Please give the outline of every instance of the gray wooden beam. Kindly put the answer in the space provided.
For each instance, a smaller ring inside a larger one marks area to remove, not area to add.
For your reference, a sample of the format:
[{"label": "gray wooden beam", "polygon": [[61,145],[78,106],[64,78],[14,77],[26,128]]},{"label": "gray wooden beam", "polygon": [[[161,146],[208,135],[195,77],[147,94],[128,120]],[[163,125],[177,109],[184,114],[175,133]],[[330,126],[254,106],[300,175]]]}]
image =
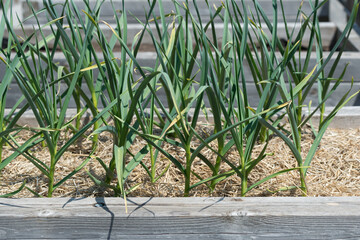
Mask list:
[{"label": "gray wooden beam", "polygon": [[[360,128],[360,106],[346,106],[339,111],[333,120],[330,125],[331,128],[345,129],[354,128]],[[36,120],[31,110],[27,110],[20,118],[17,123],[22,126],[26,125],[28,126],[37,127],[38,125]],[[209,115],[207,120],[204,115],[200,113],[199,120],[200,121],[204,122],[208,121],[213,124],[213,119],[210,111],[208,111]],[[77,114],[76,109],[72,108],[69,108],[66,113],[67,119],[71,119],[73,117]],[[320,117],[319,111],[314,114],[312,121],[315,126],[316,126]],[[330,106],[327,106],[325,112],[326,117],[334,108]],[[87,118],[92,116],[89,112],[82,117]],[[308,110],[304,107],[304,114],[307,115],[309,114]],[[193,116],[193,109],[190,109],[189,114],[191,116]],[[5,115],[7,115],[10,109],[5,109]],[[315,110],[312,106],[311,112]]]},{"label": "gray wooden beam", "polygon": [[[125,9],[130,13],[142,21],[145,21],[145,13],[144,9],[149,9],[149,6],[146,0],[132,0],[130,1],[125,1]],[[287,22],[295,21],[297,13],[301,3],[299,0],[283,0],[284,10]],[[104,1],[101,11],[101,19],[110,22],[114,22],[114,14],[111,3],[110,1]],[[210,17],[209,7],[207,5],[205,1],[197,1],[198,9],[203,21],[209,21]],[[273,12],[273,0],[259,0],[260,4],[269,19],[272,20]],[[175,12],[174,4],[172,0],[162,0],[165,14]],[[301,9],[302,13],[309,15],[313,11],[308,1],[303,1]],[[30,2],[36,11],[44,7],[42,0],[31,0]],[[32,14],[25,0],[23,0],[23,18],[26,18]],[[328,19],[328,6],[327,4],[319,10],[319,15],[324,19]],[[208,2],[211,8],[214,13],[214,5],[218,7],[225,1],[217,0],[213,0]],[[244,1],[246,8],[247,8],[254,13],[255,11],[254,5],[252,0],[246,0]],[[193,16],[197,17],[194,5],[194,1],[189,1],[189,5],[188,7]],[[83,0],[75,0],[74,2],[79,9],[86,9]],[[116,10],[122,9],[122,0],[113,0],[114,5]],[[44,23],[47,21],[45,13],[39,15],[40,22]],[[129,23],[137,23],[137,20],[128,13],[128,19]],[[157,16],[161,15],[160,14],[158,6],[155,6],[153,13]],[[65,3],[61,0],[51,0],[54,4]],[[26,21],[29,23],[36,23],[35,18],[31,18]],[[242,10],[241,0],[235,0],[241,10]],[[90,0],[90,5],[94,7],[95,0]],[[181,7],[185,0],[178,0]],[[279,21],[282,21],[282,14],[279,13]],[[61,4],[56,8],[61,10]],[[221,21],[219,17],[214,21]],[[277,5],[280,12],[280,4]]]},{"label": "gray wooden beam", "polygon": [[[338,35],[339,34],[345,29],[347,23],[348,23],[351,11],[352,5],[353,7],[354,1],[352,0],[342,0],[344,1],[336,0],[331,0],[333,1],[329,1],[330,6],[329,7],[329,20],[334,23],[337,27],[339,31]],[[357,18],[359,20],[355,24],[349,37],[349,42],[347,47],[352,51],[360,51],[360,13]]]},{"label": "gray wooden beam", "polygon": [[0,199],[0,239],[38,238],[55,239],[188,239],[315,239],[360,239],[360,197],[343,197],[341,198],[132,198],[128,199],[128,213],[126,213],[124,202],[121,198],[96,198],[74,199],[64,198],[42,199]]},{"label": "gray wooden beam", "polygon": [[[360,82],[360,74],[359,70],[360,62],[360,52],[343,52],[341,59],[337,66],[334,73],[334,78],[339,77],[342,73],[345,67],[348,65],[344,76],[343,77],[343,82],[351,82],[353,76],[355,81],[356,82]],[[140,66],[145,67],[149,67],[154,68],[156,62],[157,54],[153,52],[139,52],[136,58]],[[69,66],[67,61],[62,52],[57,52],[54,57],[53,62],[57,63],[59,66],[63,66],[67,67]],[[252,83],[253,80],[250,69],[245,58],[244,64],[245,72],[245,78],[247,82]],[[311,54],[308,72],[310,72],[316,65],[318,61],[317,57],[315,52]],[[338,53],[335,52],[328,64],[325,68],[325,73],[329,73],[331,68],[334,63]],[[7,70],[6,65],[2,62],[0,62],[0,79],[2,79],[5,74]],[[300,59],[301,63],[304,64],[306,52],[302,52]],[[323,59],[325,60],[329,57],[329,52],[324,51],[323,54]],[[100,61],[104,60],[102,59],[102,53],[98,52],[97,55]],[[282,58],[279,53],[276,53],[276,57],[280,62]],[[121,56],[120,52],[114,52],[114,57],[119,57]],[[199,70],[195,64],[194,69],[194,74]],[[94,69],[95,76],[97,76],[97,71],[98,70]],[[140,78],[140,75],[135,75],[135,78]],[[299,59],[297,54],[295,59]],[[200,57],[198,60],[200,61]],[[44,64],[45,67],[45,61]]]},{"label": "gray wooden beam", "polygon": [[[337,31],[337,27],[334,23],[328,22],[321,22],[320,25],[322,36],[322,42],[324,49],[329,50],[333,41],[336,37]],[[132,44],[139,32],[143,31],[143,26],[139,24],[130,23],[126,25],[128,29],[127,36],[128,36],[127,41],[129,48]],[[141,44],[140,51],[154,51],[154,47],[152,38],[148,32],[146,32],[143,37]],[[21,28],[15,28],[14,31],[17,35],[25,37],[23,35],[29,36],[34,33],[34,26],[31,24],[26,24]],[[288,39],[286,34],[285,25],[284,23],[278,23],[278,37],[287,41]],[[110,39],[113,35],[112,31],[109,27],[102,23],[101,22],[100,27],[106,39]],[[219,42],[221,42],[222,36],[224,29],[224,25],[221,23],[216,23],[215,26],[217,37]],[[311,32],[307,30],[304,35],[302,42],[302,47],[307,48],[309,44],[310,33]],[[289,22],[288,27],[289,31],[292,31],[295,27],[295,35],[299,32],[300,28],[300,24],[297,24]],[[52,34],[51,28],[48,26],[42,28],[44,36],[48,36]],[[153,30],[153,33],[156,40],[158,40],[158,36],[156,33],[156,29],[154,24],[150,24],[149,28]],[[211,27],[207,30],[207,35],[210,40],[214,39],[213,38]],[[269,30],[266,26],[261,26],[264,28],[262,29],[268,36],[272,36]],[[95,37],[93,40],[93,46],[96,50],[100,50]],[[254,32],[250,29],[250,33],[256,45],[257,44],[256,39]],[[121,46],[118,40],[115,44],[115,50],[119,51]],[[49,47],[52,48],[55,41],[47,41]],[[38,39],[42,39],[40,34],[38,31],[34,34],[37,35]],[[29,41],[34,44],[36,40],[35,36]],[[115,29],[117,25],[111,24],[109,25]],[[192,25],[189,26],[190,32],[192,32]],[[8,34],[5,29],[5,36],[9,35]],[[247,42],[250,42],[249,38]],[[169,28],[169,33],[171,31]],[[85,35],[83,33],[83,38]]]},{"label": "gray wooden beam", "polygon": [[[343,82],[338,87],[336,90],[327,101],[326,104],[328,106],[335,106],[344,95],[349,91],[351,87],[351,83]],[[11,108],[19,100],[22,95],[21,91],[17,85],[15,83],[11,84],[6,97],[6,107]],[[260,98],[254,84],[249,83],[247,86],[247,91],[248,97],[251,101],[251,106],[256,107],[260,99]],[[311,90],[304,103],[304,104],[308,104],[312,100],[312,106],[317,106],[318,102],[318,93],[317,86],[316,84]],[[163,89],[159,89],[157,93],[158,98],[166,108],[168,106],[167,101],[166,95]],[[347,106],[360,106],[360,94],[352,99],[347,103]],[[354,83],[354,84],[349,96],[360,90],[360,82]],[[70,101],[69,107],[75,108],[76,107],[75,103],[72,98]],[[208,108],[210,106],[206,95],[205,94],[204,99],[205,104]],[[61,89],[63,93],[67,88],[66,84],[61,84]],[[86,89],[83,91],[90,97],[90,92]],[[98,107],[102,107],[102,103],[100,102]],[[19,106],[24,106],[24,103]],[[107,95],[106,91],[104,94]]]},{"label": "gray wooden beam", "polygon": [[[349,65],[343,78],[343,82],[339,86],[327,103],[328,106],[335,106],[345,93],[350,89],[352,77],[354,77],[355,82],[351,94],[354,93],[360,89],[360,74],[358,69],[360,65],[360,58],[358,53],[354,52],[345,52],[342,57],[342,59],[339,63],[336,69],[334,77],[339,77],[347,63]],[[252,106],[256,106],[259,100],[259,97],[255,87],[251,73],[246,61],[244,62],[245,70],[245,78],[248,83],[247,85],[249,98],[252,102]],[[6,106],[11,108],[22,95],[20,90],[14,80],[10,86],[7,95]],[[141,52],[137,58],[140,65],[143,66],[153,67],[156,60],[156,54],[149,52]],[[310,91],[306,104],[312,101],[314,107],[318,102],[318,95],[317,86],[313,86],[315,87]],[[54,62],[58,62],[61,65],[66,66],[67,64],[66,60],[61,53],[55,55]],[[360,96],[357,96],[348,103],[348,106],[360,106]],[[0,78],[1,80],[6,71],[6,66],[2,63],[0,63]],[[158,95],[161,100],[166,106],[166,97],[163,91],[160,90]],[[316,54],[314,53],[311,58],[310,64],[310,68],[313,68],[316,64]],[[330,60],[329,67],[325,68],[325,72],[330,72],[330,67],[334,60]],[[62,84],[61,90],[67,89],[66,85]],[[75,107],[74,102],[70,102],[70,107]],[[324,58],[328,57],[328,53],[324,53]],[[141,78],[136,74],[135,79]],[[195,73],[198,69],[196,67],[194,71]],[[96,69],[94,75],[97,76]],[[85,88],[84,92],[88,92]],[[117,52],[115,56],[119,55]],[[336,55],[332,58],[335,59]],[[205,100],[206,104],[207,100]]]}]

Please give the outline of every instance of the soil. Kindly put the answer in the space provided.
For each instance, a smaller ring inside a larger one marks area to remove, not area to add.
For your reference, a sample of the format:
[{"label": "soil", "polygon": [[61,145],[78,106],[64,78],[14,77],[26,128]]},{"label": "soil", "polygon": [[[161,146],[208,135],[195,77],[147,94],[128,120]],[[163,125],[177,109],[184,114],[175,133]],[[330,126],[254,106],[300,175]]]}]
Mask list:
[{"label": "soil", "polygon": [[[308,196],[360,196],[360,129],[328,129],[319,146],[307,174]],[[183,197],[184,178],[172,164],[167,172],[155,183],[151,183],[149,177],[143,167],[139,165],[131,174],[127,182],[127,188],[140,184],[129,196],[136,197]],[[35,166],[23,157],[18,157],[2,170],[0,178],[0,195],[14,191],[20,187],[25,179],[28,188],[42,196],[47,196],[47,180]],[[112,190],[95,185],[86,172],[86,170],[103,180],[105,172],[98,162],[93,159],[81,171],[55,190],[53,197],[84,197],[113,196]],[[267,150],[268,156],[256,167],[250,175],[250,183],[253,183],[271,174],[281,170],[296,167],[296,162],[289,149],[279,137],[272,137]],[[283,190],[290,186],[299,186],[299,176],[297,171],[292,171],[278,176],[251,190],[247,196],[302,196],[301,189]],[[89,140],[85,140],[72,147],[64,155],[56,167],[56,176],[58,180],[67,175],[79,165],[88,155],[91,145]],[[219,183],[211,194],[205,184],[192,189],[191,197],[210,196],[233,197],[240,196],[240,178],[234,175]],[[101,158],[104,162],[108,163],[112,156],[112,141],[110,136],[102,135],[99,139],[99,147],[94,156]],[[192,167],[194,171],[202,177],[212,176],[208,168],[201,160],[195,160]],[[313,137],[310,131],[303,133],[302,144],[304,157],[313,142]],[[38,146],[30,150],[33,155],[46,161],[49,157],[45,147]],[[164,148],[180,161],[184,159],[184,152],[172,146],[165,144]],[[168,166],[169,160],[160,154],[157,164],[158,175]],[[130,149],[134,153],[138,152],[145,144],[144,140],[138,138]],[[26,188],[14,197],[36,197],[31,191]],[[234,163],[238,162],[239,156],[233,149],[227,156],[228,160]],[[213,152],[207,150],[202,153],[209,159],[214,160],[216,156]],[[257,145],[252,157],[255,157],[261,150],[262,145]],[[8,156],[13,151],[9,147],[5,147],[4,156]],[[205,125],[201,129],[204,135],[211,134]],[[227,165],[223,163],[221,171],[231,170]],[[144,164],[149,165],[149,155],[144,158]],[[197,179],[193,177],[192,181],[194,184]],[[200,143],[194,141],[194,147]],[[26,139],[26,134],[20,137]],[[215,142],[212,147],[216,148]]]}]

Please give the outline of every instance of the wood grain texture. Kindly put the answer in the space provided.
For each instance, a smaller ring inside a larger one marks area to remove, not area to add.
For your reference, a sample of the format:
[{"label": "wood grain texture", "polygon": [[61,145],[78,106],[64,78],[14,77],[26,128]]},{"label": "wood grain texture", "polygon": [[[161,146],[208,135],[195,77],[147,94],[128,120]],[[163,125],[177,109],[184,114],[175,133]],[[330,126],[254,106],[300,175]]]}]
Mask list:
[{"label": "wood grain texture", "polygon": [[230,218],[212,217],[205,218],[177,217],[162,217],[158,218],[91,218],[53,218],[29,219],[10,219],[0,227],[0,238],[5,239],[78,239],[360,239],[359,224],[359,219],[352,217],[340,217],[331,219],[322,217],[234,217]]},{"label": "wood grain texture", "polygon": [[99,198],[71,199],[65,198],[43,199],[0,199],[0,239],[28,239],[32,238],[61,239],[360,239],[360,198],[354,197],[348,198],[133,198],[129,199],[128,213],[125,212],[124,201],[118,198]]}]

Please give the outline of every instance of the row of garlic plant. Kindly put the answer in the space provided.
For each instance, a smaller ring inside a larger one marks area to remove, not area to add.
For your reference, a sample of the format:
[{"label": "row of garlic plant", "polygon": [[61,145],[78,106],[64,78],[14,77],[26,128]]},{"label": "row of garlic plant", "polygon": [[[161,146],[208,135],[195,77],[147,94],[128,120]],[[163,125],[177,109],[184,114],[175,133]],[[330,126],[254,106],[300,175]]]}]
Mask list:
[{"label": "row of garlic plant", "polygon": [[[103,166],[106,176],[104,180],[87,173],[95,183],[112,189],[115,195],[125,197],[131,189],[125,189],[125,182],[135,167],[144,167],[152,183],[156,182],[165,172],[167,168],[157,176],[157,158],[161,152],[184,176],[184,196],[189,196],[191,189],[205,183],[212,192],[218,183],[235,174],[241,180],[241,196],[260,184],[280,174],[295,170],[299,170],[301,187],[306,196],[306,173],[322,137],[329,124],[339,110],[355,95],[350,96],[348,91],[328,117],[324,116],[326,101],[339,86],[346,69],[341,76],[333,76],[348,37],[353,26],[359,5],[355,2],[348,24],[326,58],[324,59],[318,10],[329,1],[309,0],[313,11],[307,15],[303,13],[300,5],[297,13],[298,31],[289,27],[285,17],[283,1],[273,0],[273,17],[271,22],[257,0],[253,1],[255,12],[249,12],[244,1],[226,0],[222,5],[214,7],[206,0],[210,18],[204,23],[196,1],[191,1],[194,9],[189,9],[189,1],[173,1],[175,12],[166,13],[161,0],[150,1],[144,21],[136,20],[144,27],[133,40],[128,39],[128,13],[122,0],[121,12],[113,4],[115,27],[101,20],[101,8],[104,2],[99,0],[94,4],[84,0],[86,8],[80,10],[73,0],[66,1],[62,4],[53,4],[51,0],[43,0],[44,8],[36,12],[29,2],[36,24],[34,33],[20,37],[15,33],[12,20],[6,13],[11,11],[12,0],[2,2],[3,16],[0,28],[6,28],[9,34],[7,47],[2,49],[2,62],[7,65],[7,71],[1,83],[1,133],[0,150],[5,143],[15,150],[10,156],[0,160],[0,171],[20,154],[33,163],[48,179],[48,198],[62,184],[83,168],[90,161],[97,161]],[[252,170],[268,155],[267,148],[270,137],[275,134],[282,138],[291,150],[299,167],[284,170],[263,178],[249,186],[248,178]],[[90,129],[93,142],[91,153],[75,170],[55,183],[56,167],[63,154]],[[318,131],[314,130],[315,140],[305,159],[301,156],[301,128],[319,108],[321,115]],[[109,131],[113,137],[113,157],[108,165],[96,155],[97,136]],[[150,37],[156,56],[155,66],[141,66],[137,57],[145,34]],[[23,95],[9,115],[5,116],[6,91],[12,81],[16,82]],[[319,106],[304,119],[302,109],[310,90],[316,83],[319,90]],[[197,127],[200,114],[210,111],[214,122],[212,135],[204,139],[199,133]],[[28,108],[32,111],[38,123],[36,128],[17,126],[16,122]],[[192,170],[194,159],[201,159],[213,175],[205,180]],[[50,162],[37,158],[28,150],[40,143],[49,150]],[[164,142],[185,150],[185,161],[175,158],[162,147]],[[284,47],[278,35],[278,24],[279,14],[283,19],[288,40]],[[137,136],[148,142],[140,151],[134,153],[129,149]],[[250,85],[255,86],[259,95],[259,103],[255,106],[251,105],[248,89]],[[71,99],[75,102],[78,114],[68,121],[66,115]],[[69,66],[61,66],[54,61],[55,54],[60,48]],[[310,38],[304,61],[300,59],[303,39],[308,31]],[[17,142],[17,135],[25,130],[32,131],[33,135],[23,143]],[[61,133],[70,128],[74,135],[61,146]],[[88,109],[92,114],[92,120],[82,127],[80,119]],[[228,160],[227,155],[230,149],[235,149],[239,155],[238,163]],[[312,48],[317,52],[318,62],[317,66],[309,66]],[[213,151],[217,157],[213,160],[207,158],[201,153],[205,148]],[[259,141],[265,143],[259,155],[253,156],[254,148]],[[245,78],[245,61],[249,65],[253,83]],[[37,16],[46,13],[49,22],[42,26]],[[285,117],[290,121],[290,131],[284,129],[280,121]],[[324,71],[337,50],[337,55],[329,73]],[[220,38],[216,27],[220,18],[224,30]],[[160,90],[165,92],[167,103],[162,102],[157,94]],[[224,173],[219,171],[224,163],[232,169]],[[113,33],[110,39],[104,32],[104,26]],[[196,139],[202,143],[194,149],[191,144]],[[150,155],[150,165],[143,162],[146,155]],[[162,134],[155,134],[155,127],[160,127]],[[49,35],[45,35],[45,26],[52,30]],[[159,8],[160,16],[154,15],[154,8]],[[121,53],[115,52],[115,46],[121,46]],[[5,196],[11,196],[26,186],[25,182],[19,190]],[[269,29],[270,35],[265,34],[264,27]],[[25,106],[17,108],[23,100]],[[106,107],[99,110],[99,103]],[[210,147],[215,140],[217,147]],[[64,84],[67,89],[59,91]],[[191,181],[193,175],[198,181]],[[134,70],[140,74],[139,80]]]}]

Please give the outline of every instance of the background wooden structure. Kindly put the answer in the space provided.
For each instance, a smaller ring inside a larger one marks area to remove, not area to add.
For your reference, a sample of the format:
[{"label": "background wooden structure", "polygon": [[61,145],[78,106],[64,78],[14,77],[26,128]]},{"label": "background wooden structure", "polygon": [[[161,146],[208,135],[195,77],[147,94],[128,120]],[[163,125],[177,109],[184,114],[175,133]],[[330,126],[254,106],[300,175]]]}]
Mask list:
[{"label": "background wooden structure", "polygon": [[[334,106],[343,95],[350,88],[352,76],[355,81],[353,92],[360,88],[360,74],[357,67],[360,66],[360,29],[357,25],[352,34],[346,51],[339,65],[338,70],[334,77],[339,76],[345,65],[349,63],[348,69],[344,79],[344,83],[340,85],[337,91],[328,102],[328,106]],[[320,10],[321,26],[323,37],[323,44],[325,48],[330,49],[332,45],[343,29],[346,22],[349,11],[347,7],[351,6],[353,0],[331,0]],[[33,32],[34,19],[27,18],[30,14],[27,1],[23,0],[14,0],[14,8],[20,20],[26,20],[24,23],[24,29],[27,34]],[[139,55],[140,63],[144,66],[153,66],[155,55],[153,51],[150,37],[145,35],[142,46],[142,51]],[[141,0],[125,1],[127,9],[140,19],[144,19],[144,9],[146,9],[147,1]],[[300,2],[299,0],[283,0],[289,25],[295,20],[295,15]],[[249,82],[248,92],[255,106],[259,98],[255,86],[253,86],[250,69],[244,73]],[[142,26],[136,22],[134,18],[129,15],[128,34],[130,40],[141,30]],[[10,107],[15,103],[21,94],[14,82],[10,88],[7,101],[7,106]],[[113,12],[109,1],[105,1],[105,5],[102,9],[102,19],[110,23],[114,25]],[[260,0],[264,10],[268,12],[270,18],[272,14],[272,0]],[[205,10],[200,14],[206,20],[210,16],[203,0],[198,2],[199,8]],[[312,101],[314,106],[317,102],[317,90],[315,86],[308,98],[306,103]],[[43,0],[30,0],[29,2],[37,11],[43,7]],[[172,9],[173,5],[171,0],[163,0],[164,7],[169,13]],[[360,96],[348,102],[348,106],[360,106]],[[306,14],[312,11],[308,1],[304,1],[302,9]],[[56,58],[60,64],[66,65],[66,61],[62,55],[58,55]],[[279,35],[283,34],[285,39],[284,24],[279,23]],[[223,27],[220,22],[217,26],[218,36],[222,36]],[[0,80],[5,72],[5,68],[4,64],[0,64]],[[41,23],[47,23],[46,16],[40,13],[39,18]],[[121,7],[122,0],[113,0],[115,6]],[[112,33],[110,29],[104,25],[104,31],[110,36]],[[82,0],[73,0],[80,8],[83,5]],[[314,53],[311,65],[316,65],[316,57]],[[216,5],[221,4],[221,0],[213,0],[212,3]],[[160,99],[165,99],[165,94],[160,91],[159,94]],[[17,31],[19,35],[23,34],[20,26]],[[61,0],[52,0],[53,3],[61,3]],[[45,27],[44,32],[45,34],[51,30]],[[251,0],[244,0],[251,6]],[[303,42],[306,46],[306,35]],[[70,106],[75,107],[74,102]],[[158,11],[156,7],[155,12]]]}]

